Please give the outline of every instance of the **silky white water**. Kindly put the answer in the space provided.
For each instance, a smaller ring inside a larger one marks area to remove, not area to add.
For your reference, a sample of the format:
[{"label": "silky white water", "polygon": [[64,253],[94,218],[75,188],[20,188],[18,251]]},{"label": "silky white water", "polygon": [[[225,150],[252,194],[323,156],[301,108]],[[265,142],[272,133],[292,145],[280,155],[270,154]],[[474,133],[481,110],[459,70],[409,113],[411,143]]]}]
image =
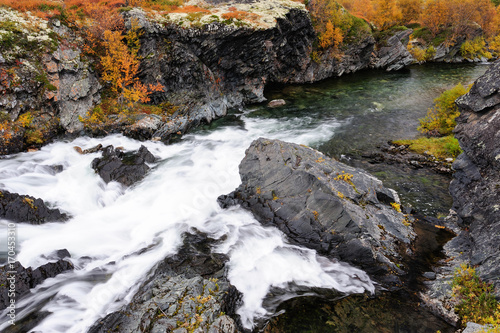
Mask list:
[{"label": "silky white water", "polygon": [[[251,142],[258,137],[274,138],[314,146],[329,139],[340,124],[334,120],[317,122],[311,117],[279,119],[253,119],[243,115],[244,127],[221,127],[214,130],[185,136],[181,142],[170,145],[154,142],[140,142],[117,135],[99,139],[79,138],[71,142],[59,142],[43,147],[40,151],[15,155],[0,160],[0,189],[38,197],[69,214],[71,219],[63,223],[50,223],[35,225],[21,223],[17,225],[18,249],[17,259],[26,267],[37,267],[49,261],[54,250],[66,249],[70,252],[75,270],[58,275],[33,289],[31,294],[18,303],[17,321],[34,311],[47,311],[51,313],[32,331],[47,332],[85,332],[96,320],[125,305],[133,296],[142,281],[155,263],[175,252],[182,242],[182,233],[195,228],[216,238],[226,236],[225,241],[214,250],[230,255],[228,278],[243,294],[244,305],[237,311],[245,327],[252,328],[257,319],[271,315],[270,310],[263,307],[263,301],[271,288],[288,288],[292,286],[332,288],[344,293],[358,293],[375,290],[373,284],[365,273],[357,269],[322,258],[313,251],[288,244],[283,234],[274,228],[263,228],[249,213],[238,207],[225,210],[218,206],[216,198],[235,189],[240,183],[238,166]],[[137,150],[143,143],[159,160],[145,179],[132,187],[124,188],[116,182],[105,184],[90,166],[92,160],[101,154],[79,155],[73,147],[89,148],[98,144],[120,146],[127,150]],[[7,220],[0,220],[0,242],[6,241]],[[0,318],[0,331],[8,326],[4,312]],[[50,166],[63,165],[63,171],[56,174]],[[291,288],[287,297],[294,296]]]}]

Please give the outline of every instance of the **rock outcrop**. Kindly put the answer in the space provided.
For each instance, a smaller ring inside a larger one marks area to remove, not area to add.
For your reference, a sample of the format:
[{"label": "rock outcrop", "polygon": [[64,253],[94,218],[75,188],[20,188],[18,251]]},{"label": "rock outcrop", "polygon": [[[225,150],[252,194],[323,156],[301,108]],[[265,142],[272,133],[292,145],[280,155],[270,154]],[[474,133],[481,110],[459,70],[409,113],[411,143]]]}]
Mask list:
[{"label": "rock outcrop", "polygon": [[219,197],[219,201],[223,207],[238,204],[251,211],[262,224],[275,226],[285,233],[292,242],[317,250],[321,254],[339,259],[361,268],[369,273],[371,277],[390,285],[399,281],[397,275],[404,274],[400,251],[411,253],[411,243],[415,236],[409,217],[400,212],[399,199],[394,191],[384,188],[381,181],[362,171],[348,166],[327,157],[319,152],[307,147],[275,140],[268,140],[260,138],[252,143],[239,167],[242,183],[235,191],[228,195]]},{"label": "rock outcrop", "polygon": [[[10,304],[9,290],[15,290],[15,301],[17,302],[33,288],[41,283],[48,278],[54,277],[59,274],[74,268],[72,264],[66,260],[60,259],[55,262],[51,262],[34,269],[30,267],[26,268],[22,266],[18,261],[11,265],[8,264],[0,268],[0,310],[7,308]],[[10,287],[13,281],[14,287]],[[14,274],[9,272],[17,272]]]},{"label": "rock outcrop", "polygon": [[65,221],[68,217],[66,214],[62,213],[57,209],[52,209],[48,207],[42,199],[26,195],[21,195],[4,190],[0,190],[0,217],[17,222],[28,222],[32,224],[41,224],[46,222]]},{"label": "rock outcrop", "polygon": [[203,332],[216,333],[221,332],[234,333],[238,332],[237,324],[232,318],[240,295],[235,288],[229,284],[224,276],[224,265],[228,258],[223,255],[210,253],[211,241],[202,234],[186,234],[184,244],[175,256],[167,258],[155,267],[151,275],[142,285],[128,306],[121,310],[110,314],[90,327],[89,333],[114,332],[126,333],[139,332]]},{"label": "rock outcrop", "polygon": [[49,117],[60,118],[60,122],[64,129],[71,132],[84,129],[77,117],[85,115],[90,108],[100,101],[100,84],[88,61],[84,61],[81,55],[81,51],[77,46],[75,33],[61,24],[58,20],[47,21],[28,14],[27,18],[12,10],[1,8],[0,13],[0,21],[10,22],[11,28],[3,35],[2,61],[0,61],[0,111],[5,112],[14,120],[22,113],[35,110],[41,110]]},{"label": "rock outcrop", "polygon": [[409,38],[413,31],[412,29],[408,29],[396,33],[380,43],[375,57],[372,61],[372,68],[385,69],[388,71],[399,70],[411,64],[415,61],[414,57],[410,53],[407,48]]},{"label": "rock outcrop", "polygon": [[130,186],[143,178],[151,168],[146,163],[153,163],[157,160],[145,146],[141,146],[137,152],[124,153],[121,149],[108,146],[103,149],[102,157],[93,159],[91,166],[101,177],[105,182],[116,181],[126,186]]},{"label": "rock outcrop", "polygon": [[476,81],[470,91],[456,101],[460,109],[461,114],[457,119],[455,134],[461,145],[463,152],[452,166],[456,171],[450,186],[450,190],[454,200],[454,208],[457,212],[461,226],[468,228],[471,246],[465,253],[470,261],[471,265],[478,266],[477,271],[483,279],[493,282],[500,288],[500,249],[495,245],[500,243],[500,62],[496,62],[487,72]]}]

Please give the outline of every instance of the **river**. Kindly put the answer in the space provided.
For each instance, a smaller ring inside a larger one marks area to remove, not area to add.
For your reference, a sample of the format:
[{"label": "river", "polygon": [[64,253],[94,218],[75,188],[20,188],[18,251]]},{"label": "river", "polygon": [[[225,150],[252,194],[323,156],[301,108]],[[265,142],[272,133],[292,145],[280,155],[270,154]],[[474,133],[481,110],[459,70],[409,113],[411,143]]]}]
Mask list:
[{"label": "river", "polygon": [[[306,86],[273,87],[266,93],[269,98],[284,97],[289,104],[279,109],[270,109],[263,105],[251,106],[184,136],[179,142],[168,145],[156,142],[140,142],[118,135],[101,138],[83,138],[52,143],[35,152],[17,154],[0,159],[0,189],[39,197],[72,216],[68,222],[33,225],[21,223],[17,225],[18,260],[25,266],[37,267],[52,259],[54,251],[65,248],[70,252],[75,270],[47,280],[35,288],[30,295],[18,303],[17,319],[21,320],[31,313],[46,311],[51,313],[33,329],[40,332],[84,332],[99,318],[120,308],[129,301],[150,269],[163,258],[176,252],[182,241],[181,234],[194,228],[224,241],[214,250],[230,256],[228,278],[243,294],[244,304],[238,311],[245,326],[251,329],[257,320],[273,314],[261,306],[270,288],[284,288],[292,282],[299,286],[333,288],[346,294],[372,292],[375,287],[366,275],[364,279],[350,278],[365,274],[355,268],[336,264],[317,256],[314,251],[288,244],[282,233],[273,228],[264,228],[247,212],[239,208],[224,210],[217,205],[216,198],[233,190],[240,184],[238,165],[251,142],[260,136],[312,146],[332,156],[348,160],[358,152],[372,148],[389,139],[415,137],[418,121],[441,91],[460,82],[469,83],[487,70],[485,65],[431,65],[417,66],[395,73],[367,71]],[[90,167],[91,161],[100,154],[79,155],[73,147],[90,148],[98,144],[121,146],[127,151],[136,150],[143,144],[159,159],[145,180],[127,189],[113,182],[106,185]],[[435,184],[431,181],[424,190],[417,192],[412,204],[428,213],[434,213],[443,209],[434,207],[432,201],[444,201],[432,196]],[[392,178],[390,172],[380,176],[404,195],[411,192],[411,185]],[[6,241],[8,221],[0,219],[0,242]],[[8,327],[3,322],[5,314],[1,314],[0,331]],[[63,172],[54,172],[55,165],[62,166]],[[448,184],[436,184],[440,188]]]}]

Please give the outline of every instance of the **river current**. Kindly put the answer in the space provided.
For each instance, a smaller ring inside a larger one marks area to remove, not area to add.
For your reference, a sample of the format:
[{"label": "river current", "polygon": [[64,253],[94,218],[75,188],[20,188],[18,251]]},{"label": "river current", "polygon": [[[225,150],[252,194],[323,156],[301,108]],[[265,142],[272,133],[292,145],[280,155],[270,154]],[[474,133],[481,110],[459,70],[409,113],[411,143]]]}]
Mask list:
[{"label": "river current", "polygon": [[[216,202],[218,196],[233,191],[240,183],[238,166],[251,142],[260,137],[272,138],[312,146],[334,156],[346,154],[346,147],[362,149],[390,136],[413,137],[416,125],[439,92],[459,82],[469,82],[487,70],[485,65],[468,66],[462,65],[438,70],[434,67],[415,67],[399,73],[370,72],[327,81],[310,86],[275,88],[267,93],[269,97],[284,96],[289,103],[285,108],[272,110],[262,105],[235,112],[230,116],[184,136],[181,141],[168,145],[157,142],[140,142],[118,135],[101,138],[86,138],[52,143],[35,152],[17,154],[0,159],[0,189],[41,198],[52,206],[68,213],[72,218],[64,223],[48,223],[41,225],[17,224],[17,259],[24,266],[36,267],[54,260],[54,251],[68,249],[76,270],[61,274],[34,288],[29,296],[18,302],[17,321],[34,312],[46,311],[51,313],[32,330],[40,332],[84,332],[98,319],[128,303],[152,267],[166,256],[174,254],[182,243],[182,233],[196,229],[223,240],[214,251],[230,255],[228,278],[243,294],[243,305],[238,311],[245,327],[252,328],[257,320],[272,315],[262,304],[271,288],[287,288],[292,281],[297,286],[329,288],[348,294],[374,292],[374,285],[365,273],[353,267],[318,256],[314,251],[289,244],[283,234],[276,229],[263,227],[247,212],[239,208],[221,209]],[[145,179],[128,189],[115,182],[107,184],[90,168],[91,161],[101,153],[81,155],[73,147],[90,148],[98,144],[120,146],[127,151],[137,150],[143,143],[159,160]],[[5,248],[8,220],[0,220],[0,247]],[[0,332],[8,326],[3,313],[0,318]],[[55,172],[53,166],[62,166],[62,172]],[[411,91],[420,98],[404,96]]]}]

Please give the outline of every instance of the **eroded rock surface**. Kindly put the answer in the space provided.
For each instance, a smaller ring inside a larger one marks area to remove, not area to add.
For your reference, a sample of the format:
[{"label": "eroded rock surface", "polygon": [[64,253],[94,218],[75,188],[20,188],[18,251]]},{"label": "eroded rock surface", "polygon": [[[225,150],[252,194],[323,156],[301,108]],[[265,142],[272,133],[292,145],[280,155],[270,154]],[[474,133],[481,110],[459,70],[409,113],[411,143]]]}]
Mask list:
[{"label": "eroded rock surface", "polygon": [[399,250],[411,252],[410,245],[415,236],[409,217],[398,211],[398,198],[395,192],[382,186],[382,182],[369,174],[329,158],[317,151],[307,147],[275,140],[269,140],[261,138],[252,143],[239,167],[242,183],[236,190],[229,195],[220,197],[219,201],[223,207],[238,204],[251,211],[262,224],[275,226],[285,233],[291,241],[316,250],[321,254],[336,258],[361,268],[377,279],[391,284],[398,281],[397,275],[405,273],[399,266],[401,258]]}]

